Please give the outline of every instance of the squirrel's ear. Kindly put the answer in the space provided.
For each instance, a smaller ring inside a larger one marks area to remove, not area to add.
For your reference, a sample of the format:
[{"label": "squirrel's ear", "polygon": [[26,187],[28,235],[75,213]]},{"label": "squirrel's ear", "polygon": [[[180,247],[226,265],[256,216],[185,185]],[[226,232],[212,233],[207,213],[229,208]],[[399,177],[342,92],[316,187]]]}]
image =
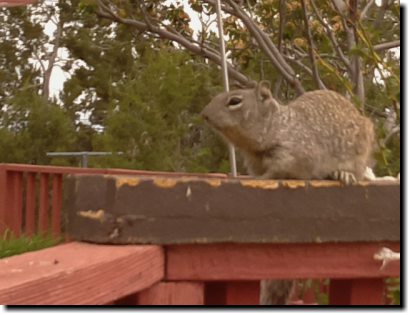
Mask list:
[{"label": "squirrel's ear", "polygon": [[269,98],[272,98],[272,95],[270,90],[271,86],[269,81],[265,80],[259,82],[256,88],[258,99],[263,100],[265,100]]}]

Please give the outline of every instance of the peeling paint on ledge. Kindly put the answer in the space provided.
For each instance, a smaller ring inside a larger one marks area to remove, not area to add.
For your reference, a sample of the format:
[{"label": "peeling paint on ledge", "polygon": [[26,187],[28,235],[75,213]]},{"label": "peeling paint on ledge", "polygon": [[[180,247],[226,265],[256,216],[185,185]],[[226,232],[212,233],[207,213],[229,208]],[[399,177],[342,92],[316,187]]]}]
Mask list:
[{"label": "peeling paint on ledge", "polygon": [[171,188],[175,186],[176,186],[177,182],[179,182],[175,179],[167,178],[155,178],[153,181],[154,185],[161,188]]},{"label": "peeling paint on ledge", "polygon": [[302,188],[307,186],[306,182],[303,180],[283,180],[282,182],[282,186],[284,187],[293,189],[298,188]]},{"label": "peeling paint on ledge", "polygon": [[222,181],[220,180],[222,179],[218,179],[214,178],[216,179],[205,179],[205,182],[209,184],[209,185],[213,187],[217,187],[221,186]]},{"label": "peeling paint on ledge", "polygon": [[245,187],[257,188],[266,189],[276,189],[280,186],[279,185],[278,181],[270,180],[250,180],[246,179],[248,180],[240,180],[241,185]]},{"label": "peeling paint on ledge", "polygon": [[315,188],[328,187],[339,187],[341,186],[341,182],[339,181],[333,180],[335,181],[327,180],[311,180],[309,183],[311,187]]},{"label": "peeling paint on ledge", "polygon": [[140,183],[140,179],[136,177],[116,177],[116,187],[117,189],[123,186],[123,185],[132,186],[136,186]]},{"label": "peeling paint on ledge", "polygon": [[98,209],[100,210],[95,210],[79,211],[78,210],[77,215],[94,220],[99,221],[102,223],[104,221],[105,215],[105,211],[102,209]]}]

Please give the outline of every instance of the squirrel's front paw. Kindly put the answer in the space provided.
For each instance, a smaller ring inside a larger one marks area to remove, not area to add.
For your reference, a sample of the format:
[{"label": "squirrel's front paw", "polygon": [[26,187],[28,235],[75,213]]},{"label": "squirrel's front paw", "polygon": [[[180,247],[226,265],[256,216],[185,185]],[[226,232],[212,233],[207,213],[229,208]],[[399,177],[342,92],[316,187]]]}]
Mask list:
[{"label": "squirrel's front paw", "polygon": [[345,185],[349,185],[353,184],[357,182],[357,180],[354,174],[350,172],[346,171],[335,171],[331,173],[331,178],[335,180],[339,180]]}]

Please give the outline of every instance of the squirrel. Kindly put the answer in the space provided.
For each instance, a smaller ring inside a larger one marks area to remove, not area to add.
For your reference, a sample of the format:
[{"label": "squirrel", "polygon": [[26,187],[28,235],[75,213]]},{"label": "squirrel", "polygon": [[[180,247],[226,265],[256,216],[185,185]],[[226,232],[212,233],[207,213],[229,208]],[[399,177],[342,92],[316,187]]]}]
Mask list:
[{"label": "squirrel", "polygon": [[[212,99],[201,113],[205,120],[224,138],[236,146],[242,152],[247,170],[252,176],[263,179],[338,179],[348,186],[362,179],[370,162],[375,138],[373,123],[359,112],[351,102],[336,92],[328,90],[321,90],[306,92],[287,105],[280,104],[271,94],[269,81],[260,81],[254,89],[242,89],[221,93]],[[261,280],[260,305],[286,305],[295,286],[295,281],[285,280]]]},{"label": "squirrel", "polygon": [[370,119],[362,115],[348,99],[333,91],[327,90],[318,90],[305,93],[286,105],[279,103],[271,94],[269,81],[261,81],[253,89],[240,89],[222,93],[214,97],[201,113],[205,120],[224,138],[231,142],[243,155],[246,168],[252,176],[262,179],[330,179],[339,180],[346,184],[351,184],[363,179],[366,168],[371,162],[371,157],[375,142],[374,126]]}]

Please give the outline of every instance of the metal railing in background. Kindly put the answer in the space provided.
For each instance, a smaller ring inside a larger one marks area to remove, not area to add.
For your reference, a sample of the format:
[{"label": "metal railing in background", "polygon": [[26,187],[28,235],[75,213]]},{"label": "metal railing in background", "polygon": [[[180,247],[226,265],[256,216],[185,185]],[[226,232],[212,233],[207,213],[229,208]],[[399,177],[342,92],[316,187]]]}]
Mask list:
[{"label": "metal railing in background", "polygon": [[123,155],[123,152],[115,152],[117,153],[109,152],[96,152],[85,151],[81,152],[47,152],[46,155],[50,157],[81,157],[81,167],[83,168],[87,168],[88,166],[88,157],[91,156],[97,157],[106,156],[119,155]]}]

